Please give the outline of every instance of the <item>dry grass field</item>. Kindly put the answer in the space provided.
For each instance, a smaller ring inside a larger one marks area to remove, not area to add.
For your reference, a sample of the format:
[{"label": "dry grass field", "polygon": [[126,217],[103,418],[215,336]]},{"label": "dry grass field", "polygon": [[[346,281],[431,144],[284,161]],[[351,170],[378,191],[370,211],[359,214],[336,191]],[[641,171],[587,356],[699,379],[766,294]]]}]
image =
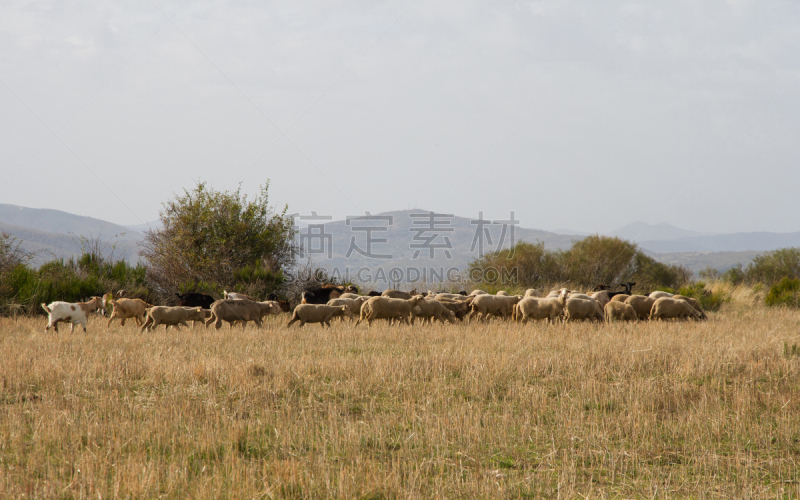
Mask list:
[{"label": "dry grass field", "polygon": [[578,324],[552,327],[503,323],[423,327],[389,327],[380,321],[370,329],[340,323],[325,332],[317,325],[286,329],[286,315],[263,328],[140,332],[133,326],[105,328],[102,318],[90,320],[89,333],[44,333],[45,318],[0,319],[0,497],[93,498],[126,497],[217,498],[537,498],[798,497],[800,489],[800,313],[729,304],[707,322],[612,325]]}]

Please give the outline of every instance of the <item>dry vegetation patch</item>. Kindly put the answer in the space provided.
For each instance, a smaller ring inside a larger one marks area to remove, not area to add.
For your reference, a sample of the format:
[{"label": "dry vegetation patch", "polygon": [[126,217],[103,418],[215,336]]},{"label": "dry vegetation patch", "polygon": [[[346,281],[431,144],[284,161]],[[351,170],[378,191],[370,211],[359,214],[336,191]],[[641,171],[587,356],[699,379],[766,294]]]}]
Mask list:
[{"label": "dry vegetation patch", "polygon": [[503,323],[423,327],[391,327],[379,321],[370,329],[336,321],[333,328],[285,329],[286,317],[271,320],[266,328],[140,332],[133,326],[105,328],[97,317],[90,321],[88,333],[44,333],[44,319],[0,319],[0,495],[18,497],[156,497],[392,498],[411,497],[475,498],[565,496],[643,497],[706,496],[755,497],[798,494],[800,379],[800,316],[794,312],[730,306],[704,323],[580,324],[552,327]]}]

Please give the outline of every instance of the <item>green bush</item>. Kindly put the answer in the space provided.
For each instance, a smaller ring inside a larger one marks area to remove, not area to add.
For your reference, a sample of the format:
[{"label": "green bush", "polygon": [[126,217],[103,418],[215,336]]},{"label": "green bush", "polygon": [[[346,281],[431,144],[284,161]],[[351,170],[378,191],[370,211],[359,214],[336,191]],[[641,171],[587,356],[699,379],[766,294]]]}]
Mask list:
[{"label": "green bush", "polygon": [[705,289],[705,282],[697,282],[681,287],[678,292],[679,294],[696,299],[704,311],[717,311],[721,308],[722,304],[730,300],[730,297],[722,292],[714,293]]},{"label": "green bush", "polygon": [[263,185],[253,200],[241,193],[241,186],[233,191],[218,191],[201,182],[192,189],[165,203],[160,215],[161,228],[146,231],[141,253],[147,263],[147,279],[162,300],[172,299],[175,291],[206,292],[220,297],[223,290],[243,292],[249,295],[273,290],[283,283],[282,272],[291,267],[297,257],[296,233],[293,217],[287,214],[287,207],[277,214],[268,203],[268,183]]},{"label": "green bush", "polygon": [[800,306],[800,279],[785,277],[771,287],[765,298],[766,305],[771,306],[780,306],[796,308]]},{"label": "green bush", "polygon": [[[570,288],[590,289],[601,283],[612,286],[629,281],[637,282],[636,290],[648,292],[657,289],[680,287],[689,281],[691,272],[682,267],[660,263],[638,250],[636,244],[616,238],[594,235],[574,243],[568,251],[547,251],[542,243],[519,242],[512,248],[484,255],[470,263],[469,276],[497,276],[496,280],[485,280],[474,284],[484,289],[543,288],[558,283],[568,283]],[[502,276],[515,277],[516,281],[503,280]],[[497,273],[486,273],[490,269],[495,269]]]},{"label": "green bush", "polygon": [[750,283],[761,282],[772,286],[787,277],[797,278],[800,277],[800,248],[784,248],[756,256],[746,270],[746,278]]},{"label": "green bush", "polygon": [[34,269],[24,264],[19,264],[4,273],[2,293],[0,293],[0,312],[21,311],[37,314],[43,314],[40,304],[56,301],[79,302],[93,296],[100,296],[107,292],[117,291],[124,288],[128,297],[138,297],[152,303],[153,294],[145,280],[145,268],[139,265],[133,266],[124,261],[114,262],[107,262],[90,255],[84,254],[76,260],[72,259],[66,261],[59,259],[46,263],[38,269]]},{"label": "green bush", "polygon": [[734,285],[738,285],[744,283],[748,278],[748,271],[744,270],[741,264],[737,264],[737,265],[729,269],[722,274],[722,280],[726,281]]}]

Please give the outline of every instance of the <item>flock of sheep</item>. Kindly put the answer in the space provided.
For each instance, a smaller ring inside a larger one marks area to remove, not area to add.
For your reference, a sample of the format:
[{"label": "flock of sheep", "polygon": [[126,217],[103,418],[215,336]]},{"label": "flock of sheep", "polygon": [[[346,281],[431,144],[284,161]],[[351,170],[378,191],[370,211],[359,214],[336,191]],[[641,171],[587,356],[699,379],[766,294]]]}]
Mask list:
[{"label": "flock of sheep", "polygon": [[[330,326],[329,320],[336,316],[359,317],[358,323],[365,321],[370,325],[374,319],[397,320],[404,323],[412,323],[418,318],[428,323],[434,320],[454,322],[459,319],[467,321],[474,319],[485,322],[492,316],[526,323],[530,320],[544,320],[550,323],[560,320],[566,322],[582,320],[615,321],[664,320],[668,319],[699,320],[708,318],[694,298],[662,292],[653,292],[648,296],[602,290],[589,294],[576,293],[563,288],[549,292],[544,298],[538,290],[530,289],[523,295],[512,296],[502,291],[495,296],[477,289],[466,295],[442,292],[421,294],[403,292],[396,290],[387,290],[379,296],[363,296],[352,293],[344,293],[325,304],[301,304],[296,307],[289,324],[319,323]],[[627,293],[635,283],[625,284]]]},{"label": "flock of sheep", "polygon": [[[588,320],[600,322],[679,319],[683,320],[708,318],[694,298],[655,291],[648,296],[631,294],[632,283],[628,282],[623,292],[612,292],[601,284],[598,291],[590,294],[577,293],[564,288],[551,291],[545,297],[538,290],[529,289],[522,295],[511,295],[502,291],[492,295],[480,290],[456,294],[444,292],[420,294],[393,290],[359,296],[355,287],[322,287],[303,295],[302,303],[296,306],[287,325],[313,323],[329,326],[333,318],[340,317],[370,324],[378,318],[413,324],[418,318],[422,323],[468,321],[475,319],[484,322],[493,317],[525,323],[531,320],[545,320],[548,324],[561,320],[565,322]],[[89,314],[96,310],[104,315],[111,309],[107,327],[117,318],[124,327],[126,319],[133,319],[142,330],[151,330],[160,325],[180,327],[200,321],[207,327],[213,323],[218,330],[223,322],[246,325],[250,321],[261,327],[264,316],[281,314],[287,308],[276,300],[256,301],[245,295],[225,292],[225,299],[212,301],[208,307],[185,307],[153,306],[140,299],[125,298],[108,294],[78,303],[56,302],[41,305],[49,316],[46,331],[52,327],[57,331],[59,321],[81,325],[85,332]]]},{"label": "flock of sheep", "polygon": [[115,319],[119,319],[123,327],[127,319],[133,319],[142,331],[155,329],[158,325],[173,326],[189,326],[188,322],[202,322],[207,326],[214,323],[217,329],[227,320],[230,324],[241,321],[243,325],[250,321],[255,322],[258,326],[262,326],[262,318],[270,314],[277,315],[284,311],[279,300],[258,302],[240,294],[226,294],[226,299],[206,301],[208,308],[200,305],[188,306],[154,306],[140,299],[122,297],[124,290],[120,290],[116,297],[110,293],[101,296],[96,296],[85,302],[72,303],[57,301],[50,304],[42,304],[42,308],[48,313],[48,323],[45,330],[52,328],[58,332],[58,322],[70,323],[73,331],[76,324],[81,324],[85,333],[89,314],[96,311],[105,316],[111,310],[107,324],[108,328]]}]

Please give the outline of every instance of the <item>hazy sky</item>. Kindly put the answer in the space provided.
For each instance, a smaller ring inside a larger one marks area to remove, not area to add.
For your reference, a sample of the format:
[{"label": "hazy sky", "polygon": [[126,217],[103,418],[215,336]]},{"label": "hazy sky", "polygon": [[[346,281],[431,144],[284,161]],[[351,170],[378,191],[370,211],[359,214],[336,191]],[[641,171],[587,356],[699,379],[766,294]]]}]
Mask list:
[{"label": "hazy sky", "polygon": [[488,218],[506,218],[513,209],[524,227],[608,231],[637,220],[712,232],[800,230],[800,2],[619,0],[507,2],[428,1],[376,2],[209,2],[200,0],[112,2],[25,2],[10,0],[0,6],[0,203],[52,208],[131,225],[156,219],[162,202],[201,179],[222,190],[241,183],[247,193],[270,178],[271,202],[304,215],[313,211],[335,217],[418,207],[470,217],[482,209]]}]

